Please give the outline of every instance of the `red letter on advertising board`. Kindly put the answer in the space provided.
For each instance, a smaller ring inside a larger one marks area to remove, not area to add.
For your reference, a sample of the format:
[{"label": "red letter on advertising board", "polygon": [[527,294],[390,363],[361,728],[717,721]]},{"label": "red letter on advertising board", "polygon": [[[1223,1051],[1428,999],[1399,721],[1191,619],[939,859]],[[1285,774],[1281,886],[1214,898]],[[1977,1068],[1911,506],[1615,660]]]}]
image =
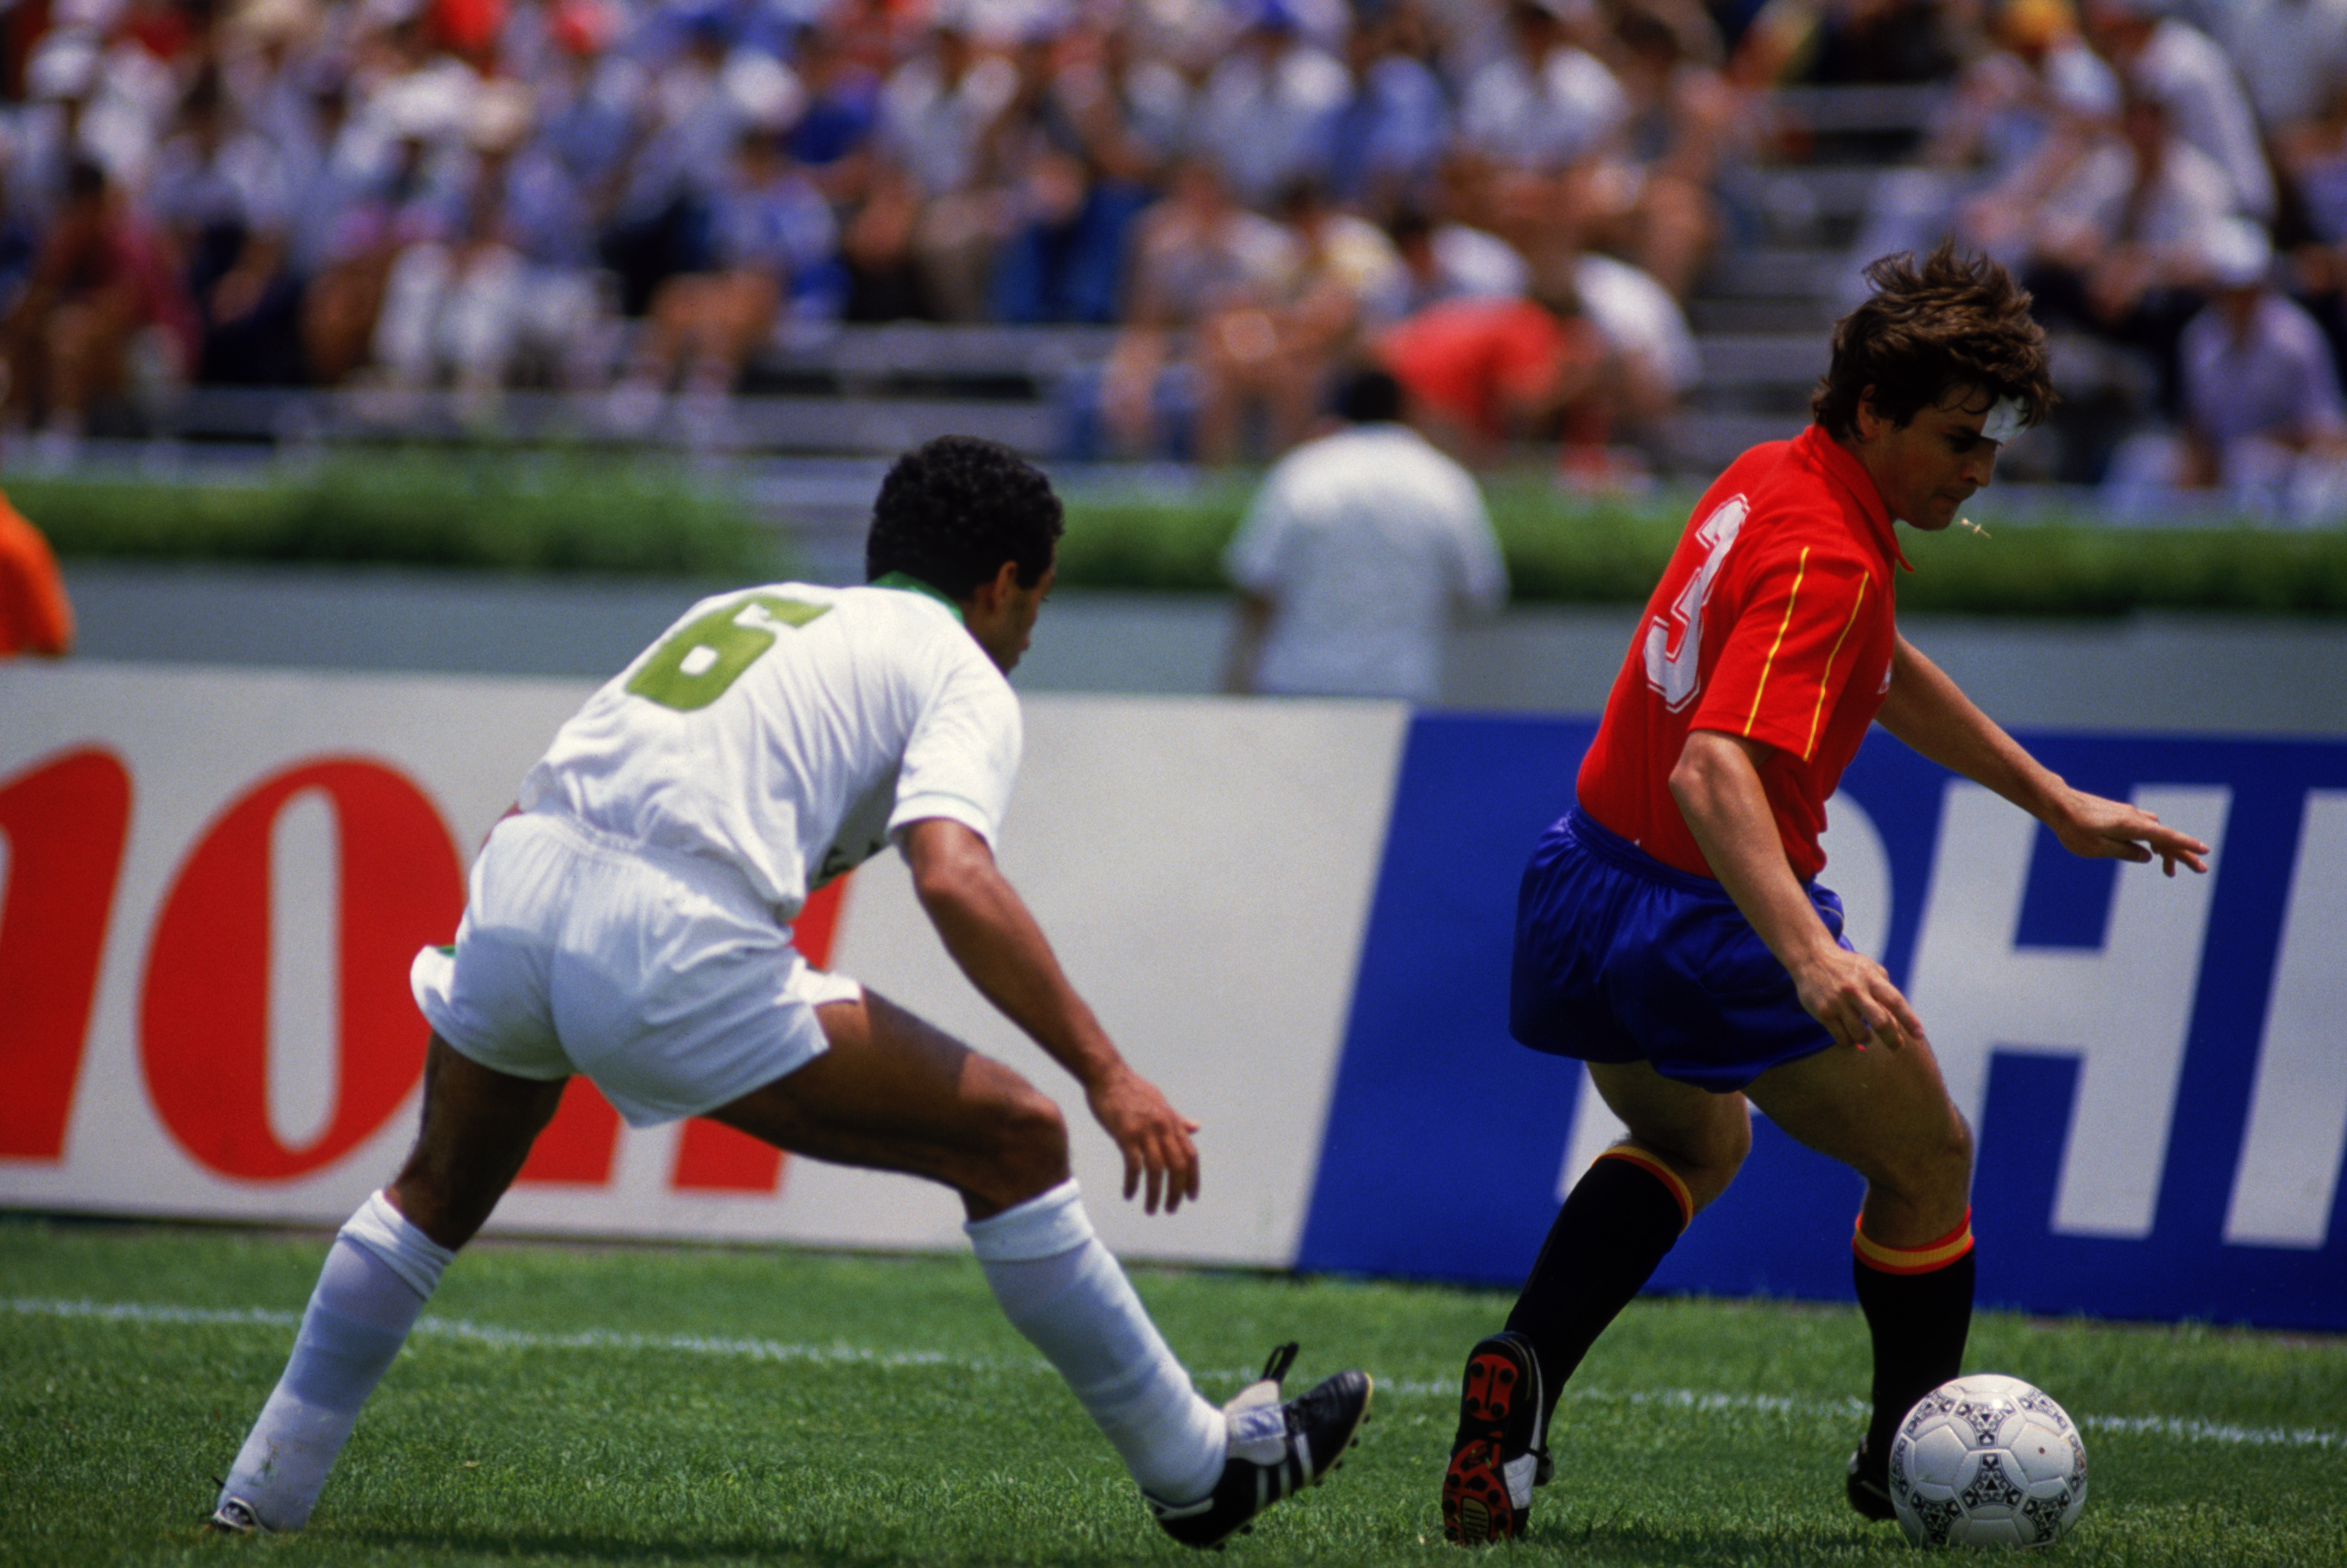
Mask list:
[{"label": "red letter on advertising board", "polygon": [[6,892],[0,912],[0,1063],[7,1077],[0,1095],[0,1157],[56,1161],[61,1159],[102,957],[106,927],[126,844],[131,794],[128,774],[113,753],[92,749],[64,753],[0,784],[0,830],[8,845]]},{"label": "red letter on advertising board", "polygon": [[[451,939],[463,908],[463,875],[456,852],[436,808],[413,783],[379,762],[331,758],[292,768],[262,782],[223,811],[182,864],[163,901],[148,957],[141,1002],[141,1049],[148,1082],[160,1122],[194,1159],[226,1176],[264,1181],[291,1179],[329,1165],[378,1131],[419,1081],[428,1031],[412,1002],[406,974],[419,947]],[[267,1083],[272,827],[291,799],[313,790],[327,797],[337,824],[340,909],[333,912],[337,942],[339,1090],[329,1124],[307,1147],[287,1148],[270,1127]]]},{"label": "red letter on advertising board", "polygon": [[539,1133],[516,1179],[518,1184],[541,1184],[603,1185],[609,1184],[615,1161],[620,1120],[618,1112],[584,1076],[573,1076],[567,1083],[556,1114]]}]

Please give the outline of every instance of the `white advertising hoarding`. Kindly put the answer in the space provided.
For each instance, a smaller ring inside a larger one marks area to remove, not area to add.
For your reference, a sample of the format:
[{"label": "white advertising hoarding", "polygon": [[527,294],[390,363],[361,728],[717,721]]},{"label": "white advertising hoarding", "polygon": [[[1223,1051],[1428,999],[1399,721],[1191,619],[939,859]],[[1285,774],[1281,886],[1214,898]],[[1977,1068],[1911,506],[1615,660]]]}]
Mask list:
[{"label": "white advertising hoarding", "polygon": [[[0,1116],[0,1204],[96,1212],[335,1224],[395,1170],[414,1129],[425,1027],[405,993],[414,948],[453,934],[466,865],[556,726],[587,694],[579,682],[190,671],[87,664],[0,668],[0,834],[8,896],[0,929],[0,1052],[28,1092]],[[1000,854],[1078,983],[1130,1059],[1203,1127],[1205,1200],[1169,1218],[1117,1202],[1122,1166],[1066,1075],[979,999],[942,952],[891,856],[850,878],[827,936],[831,962],[1026,1073],[1068,1112],[1079,1174],[1110,1245],[1140,1256],[1280,1266],[1293,1258],[1348,1005],[1353,958],[1377,866],[1406,712],[1395,705],[1050,698],[1028,702],[1028,754]],[[528,1232],[764,1238],[887,1247],[958,1245],[959,1208],[950,1194],[908,1179],[762,1157],[707,1123],[631,1132],[577,1090],[493,1224]]]}]

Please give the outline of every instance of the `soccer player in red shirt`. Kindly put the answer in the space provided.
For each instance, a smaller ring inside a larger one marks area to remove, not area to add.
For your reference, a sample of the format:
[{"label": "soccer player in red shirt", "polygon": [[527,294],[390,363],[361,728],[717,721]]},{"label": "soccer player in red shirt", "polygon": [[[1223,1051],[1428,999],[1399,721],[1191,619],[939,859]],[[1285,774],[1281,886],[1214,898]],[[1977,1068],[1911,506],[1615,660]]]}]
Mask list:
[{"label": "soccer player in red shirt", "polygon": [[1848,1498],[1870,1520],[1892,1518],[1884,1470],[1894,1425],[1920,1395],[1958,1373],[1973,1307],[1972,1134],[1948,1096],[1921,1022],[1880,964],[1844,943],[1840,899],[1819,884],[1825,803],[1871,723],[2039,818],[2072,853],[2205,870],[2209,847],[2134,806],[2076,791],[2034,759],[1896,630],[1893,521],[1939,532],[1991,475],[1999,446],[2051,406],[2045,337],[2004,268],[1944,246],[1927,259],[1888,257],[1868,270],[1873,294],[1834,328],[1831,364],[1800,436],[1752,448],[1699,501],[1633,641],[1577,781],[1577,803],[1540,841],[1522,882],[1512,984],[1511,1032],[1531,1048],[1579,1059],[1630,1135],[1600,1157],[1568,1195],[1503,1329],[1472,1348],[1440,1502],[1447,1538],[1473,1544],[1522,1534],[1557,1394],[1596,1337],[1644,1285],[1694,1215],[1727,1188],[1748,1150],[1753,1104],[1790,1135],[1856,1169],[1868,1184],[1853,1241],[1856,1292],[1874,1341],[1873,1415],[1850,1465]]}]

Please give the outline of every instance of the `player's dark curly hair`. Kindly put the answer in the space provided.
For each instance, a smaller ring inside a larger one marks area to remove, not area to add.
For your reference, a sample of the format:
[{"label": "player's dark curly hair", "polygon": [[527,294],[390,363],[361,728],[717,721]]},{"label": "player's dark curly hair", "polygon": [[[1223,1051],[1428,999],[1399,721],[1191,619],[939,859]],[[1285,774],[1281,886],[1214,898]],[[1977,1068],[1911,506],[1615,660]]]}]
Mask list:
[{"label": "player's dark curly hair", "polygon": [[1936,406],[1960,389],[1974,386],[2021,404],[2026,425],[2042,422],[2055,402],[2049,374],[2046,335],[2030,314],[2031,296],[1993,259],[1964,254],[1946,241],[1920,262],[1906,251],[1879,259],[1864,270],[1873,294],[1835,324],[1829,369],[1811,396],[1812,417],[1833,436],[1853,439],[1860,401],[1871,388],[1871,403],[1880,414],[1903,427],[1926,406]]},{"label": "player's dark curly hair", "polygon": [[1064,526],[1062,506],[1044,475],[1008,447],[966,435],[934,438],[898,458],[887,473],[876,500],[866,548],[867,580],[901,571],[958,600],[995,577],[1005,560],[1015,562],[1020,586],[1033,588],[1051,563]]}]

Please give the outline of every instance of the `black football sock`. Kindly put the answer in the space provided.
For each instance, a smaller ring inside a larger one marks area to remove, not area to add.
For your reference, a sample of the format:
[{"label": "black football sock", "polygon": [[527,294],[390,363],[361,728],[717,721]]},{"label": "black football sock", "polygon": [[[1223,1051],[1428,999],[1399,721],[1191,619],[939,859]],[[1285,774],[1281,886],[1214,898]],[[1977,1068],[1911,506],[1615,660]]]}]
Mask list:
[{"label": "black football sock", "polygon": [[1870,1330],[1873,1349],[1872,1412],[1867,1434],[1867,1458],[1877,1473],[1885,1463],[1900,1421],[1922,1394],[1959,1375],[1973,1309],[1976,1272],[1974,1247],[1967,1214],[1964,1222],[1939,1240],[1918,1248],[1894,1249],[1874,1242],[1860,1230],[1853,1235],[1853,1276],[1858,1299]]},{"label": "black football sock", "polygon": [[1539,1361],[1546,1406],[1543,1430],[1564,1384],[1596,1338],[1645,1284],[1692,1218],[1692,1204],[1684,1184],[1669,1167],[1643,1149],[1619,1145],[1596,1160],[1567,1195],[1507,1322],[1507,1328],[1530,1339]]}]

